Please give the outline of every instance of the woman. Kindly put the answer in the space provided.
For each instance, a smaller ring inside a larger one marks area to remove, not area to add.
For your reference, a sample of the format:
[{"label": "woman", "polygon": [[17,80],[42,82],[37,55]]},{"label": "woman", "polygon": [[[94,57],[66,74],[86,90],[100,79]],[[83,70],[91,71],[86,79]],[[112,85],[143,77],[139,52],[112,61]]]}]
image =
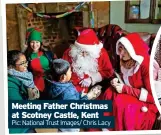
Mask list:
[{"label": "woman", "polygon": [[[15,50],[11,50],[13,51],[8,51],[7,57],[8,71],[8,99],[11,100],[24,100],[35,99],[39,98],[39,92],[35,87],[33,80],[33,77],[31,73],[27,71],[27,68],[28,64],[25,55],[19,51]],[[11,133],[35,133],[36,131],[34,129],[30,128],[10,128],[9,131]],[[31,90],[32,88],[32,92]]]},{"label": "woman", "polygon": [[120,63],[123,82],[123,83],[120,82],[118,78],[114,78],[111,82],[112,87],[106,90],[105,94],[104,95],[104,99],[113,101],[113,112],[109,114],[115,117],[115,126],[113,130],[151,130],[155,121],[156,117],[158,111],[155,105],[151,90],[149,74],[149,64],[150,58],[148,54],[148,48],[144,41],[143,41],[137,33],[131,33],[126,36],[119,39],[116,44],[116,52],[120,57]]},{"label": "woman", "polygon": [[47,86],[47,82],[45,80],[46,77],[51,74],[50,67],[50,63],[52,63],[52,60],[56,58],[56,56],[50,51],[45,51],[44,47],[42,43],[42,34],[39,29],[35,28],[31,28],[27,30],[26,37],[27,48],[25,52],[27,58],[29,62],[29,69],[33,74],[34,78],[34,82],[37,87],[40,91],[40,99],[49,99],[47,92],[45,89]]}]

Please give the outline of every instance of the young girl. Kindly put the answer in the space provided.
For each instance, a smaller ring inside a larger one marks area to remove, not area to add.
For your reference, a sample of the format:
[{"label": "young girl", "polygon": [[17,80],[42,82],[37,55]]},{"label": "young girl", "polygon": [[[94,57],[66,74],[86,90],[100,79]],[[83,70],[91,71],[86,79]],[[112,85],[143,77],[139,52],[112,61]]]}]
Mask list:
[{"label": "young girl", "polygon": [[[35,86],[33,81],[33,77],[30,71],[29,73],[27,70],[28,63],[24,54],[19,51],[15,50],[11,50],[13,51],[8,51],[7,57],[8,71],[8,99],[11,100],[26,100],[35,99],[39,98],[39,92],[37,88]],[[10,131],[8,132],[13,133],[34,133],[35,131],[34,129],[30,128],[18,128],[14,129],[12,128],[8,130]]]},{"label": "young girl", "polygon": [[40,91],[40,99],[47,99],[49,98],[46,89],[45,91],[45,87],[47,87],[47,82],[46,84],[45,78],[49,78],[47,77],[51,74],[50,65],[53,59],[57,58],[56,57],[51,51],[45,51],[44,47],[42,43],[42,34],[39,29],[35,28],[31,28],[27,30],[26,38],[27,48],[25,52],[27,58],[29,62],[29,69],[33,74],[34,78],[34,82],[37,87]]}]

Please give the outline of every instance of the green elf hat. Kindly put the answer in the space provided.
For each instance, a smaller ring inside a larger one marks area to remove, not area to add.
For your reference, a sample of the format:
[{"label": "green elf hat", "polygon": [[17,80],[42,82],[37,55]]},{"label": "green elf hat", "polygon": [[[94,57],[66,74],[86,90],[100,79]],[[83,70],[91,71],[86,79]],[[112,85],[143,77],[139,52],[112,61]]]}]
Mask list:
[{"label": "green elf hat", "polygon": [[26,33],[26,39],[27,43],[28,43],[33,40],[34,40],[38,41],[42,43],[42,35],[41,31],[37,28],[29,28]]}]

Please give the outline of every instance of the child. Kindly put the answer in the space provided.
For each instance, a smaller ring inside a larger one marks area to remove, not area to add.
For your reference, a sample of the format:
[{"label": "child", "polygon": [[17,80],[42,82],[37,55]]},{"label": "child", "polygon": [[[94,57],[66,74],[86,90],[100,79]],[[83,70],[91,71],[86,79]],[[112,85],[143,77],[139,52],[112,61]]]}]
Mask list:
[{"label": "child", "polygon": [[[52,67],[53,77],[54,81],[50,82],[52,83],[50,89],[50,93],[52,97],[52,99],[61,100],[89,100],[97,98],[100,95],[101,91],[101,86],[97,86],[93,88],[90,92],[86,94],[83,92],[79,93],[74,86],[70,80],[71,78],[71,74],[72,74],[70,65],[66,60],[60,59],[55,59],[54,61],[53,59]],[[81,130],[79,129],[71,129],[67,128],[69,129],[58,129],[62,132],[78,132]]]}]

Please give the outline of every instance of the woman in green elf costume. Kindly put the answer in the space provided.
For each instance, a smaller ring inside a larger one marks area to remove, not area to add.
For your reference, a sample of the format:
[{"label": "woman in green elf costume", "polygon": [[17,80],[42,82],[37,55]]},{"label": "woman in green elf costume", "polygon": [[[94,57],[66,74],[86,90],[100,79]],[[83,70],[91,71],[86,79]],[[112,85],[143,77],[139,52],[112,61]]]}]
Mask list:
[{"label": "woman in green elf costume", "polygon": [[56,54],[55,56],[51,51],[45,51],[44,48],[42,41],[42,32],[37,28],[29,28],[27,31],[26,36],[26,40],[27,48],[25,52],[27,58],[29,62],[29,72],[30,70],[33,74],[34,78],[34,82],[38,89],[39,89],[40,93],[40,99],[49,99],[47,89],[47,82],[45,79],[46,77],[47,79],[50,74],[51,76],[50,66],[50,62],[51,64],[52,60],[56,58]]}]

